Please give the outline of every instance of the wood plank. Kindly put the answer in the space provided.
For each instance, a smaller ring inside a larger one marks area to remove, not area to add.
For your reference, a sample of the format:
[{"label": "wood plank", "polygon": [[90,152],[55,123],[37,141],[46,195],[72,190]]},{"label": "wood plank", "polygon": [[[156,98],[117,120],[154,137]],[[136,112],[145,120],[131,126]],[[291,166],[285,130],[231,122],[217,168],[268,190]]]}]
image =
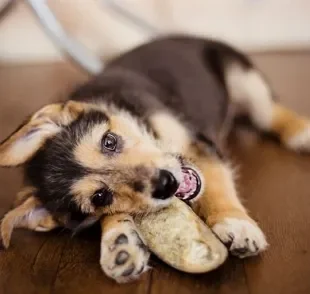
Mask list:
[{"label": "wood plank", "polygon": [[12,247],[6,251],[0,251],[0,293],[6,294],[39,293],[50,293],[50,288],[57,271],[61,250],[64,245],[63,238],[59,238],[50,234],[37,234],[33,232],[25,231],[20,231],[14,235],[12,242]]},{"label": "wood plank", "polygon": [[204,274],[194,275],[180,272],[170,268],[169,266],[165,265],[158,261],[152,272],[152,277],[151,294],[155,294],[159,293],[164,294],[188,294],[192,293],[199,294],[206,294],[204,293],[213,294],[227,294],[232,293],[249,294],[247,287],[244,271],[243,264],[241,260],[234,258],[230,258],[222,267],[214,271]]},{"label": "wood plank", "polygon": [[62,256],[57,273],[56,278],[53,284],[51,293],[63,294],[76,293],[74,294],[91,293],[127,294],[138,294],[147,293],[148,291],[150,280],[150,273],[145,274],[139,281],[128,284],[118,285],[112,280],[106,277],[102,271],[99,264],[99,259],[100,255],[99,251],[100,247],[100,231],[92,231],[74,238],[69,239]]}]

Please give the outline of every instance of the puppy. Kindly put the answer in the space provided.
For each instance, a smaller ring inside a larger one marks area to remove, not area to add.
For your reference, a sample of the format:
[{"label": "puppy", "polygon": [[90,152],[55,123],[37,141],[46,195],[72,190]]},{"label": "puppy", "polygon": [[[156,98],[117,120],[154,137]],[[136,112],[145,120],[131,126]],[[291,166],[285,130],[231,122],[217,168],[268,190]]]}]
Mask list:
[{"label": "puppy", "polygon": [[23,165],[25,170],[25,187],[18,196],[16,207],[4,216],[1,226],[1,235],[4,246],[8,248],[12,230],[18,226],[40,231],[48,231],[60,225],[75,229],[100,219],[103,231],[100,263],[106,274],[119,282],[125,282],[139,277],[147,268],[149,253],[130,215],[141,214],[157,210],[168,205],[174,196],[191,203],[196,212],[205,220],[222,242],[228,243],[231,254],[241,257],[256,255],[266,249],[267,242],[263,233],[255,221],[251,218],[239,199],[235,188],[233,171],[223,149],[226,137],[234,120],[240,116],[247,116],[257,130],[275,134],[284,146],[295,151],[310,151],[310,122],[274,101],[272,90],[247,56],[224,44],[216,41],[184,36],[177,36],[155,40],[119,57],[108,64],[103,73],[95,77],[72,94],[66,102],[45,106],[34,114],[0,145],[0,165],[6,167]]}]

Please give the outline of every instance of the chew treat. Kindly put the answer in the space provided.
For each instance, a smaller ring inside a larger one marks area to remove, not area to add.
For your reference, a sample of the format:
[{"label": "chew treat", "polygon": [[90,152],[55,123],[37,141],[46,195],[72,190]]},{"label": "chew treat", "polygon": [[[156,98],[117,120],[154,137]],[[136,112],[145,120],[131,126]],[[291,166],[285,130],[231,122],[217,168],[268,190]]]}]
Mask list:
[{"label": "chew treat", "polygon": [[174,198],[170,206],[159,211],[142,217],[136,217],[135,221],[149,249],[162,260],[171,266],[181,271],[191,273],[202,273],[210,271],[220,266],[226,260],[228,253],[226,248],[217,238],[207,226],[192,210],[192,209],[179,199]]}]

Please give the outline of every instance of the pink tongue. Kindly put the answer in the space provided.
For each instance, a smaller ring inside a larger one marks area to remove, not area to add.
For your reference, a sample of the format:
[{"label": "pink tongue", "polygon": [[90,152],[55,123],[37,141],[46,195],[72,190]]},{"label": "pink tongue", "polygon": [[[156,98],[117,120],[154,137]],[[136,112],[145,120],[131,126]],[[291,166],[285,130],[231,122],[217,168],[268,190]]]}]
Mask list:
[{"label": "pink tongue", "polygon": [[178,189],[176,193],[180,193],[184,194],[190,192],[192,190],[193,184],[190,178],[190,175],[186,173],[183,173],[183,180]]}]

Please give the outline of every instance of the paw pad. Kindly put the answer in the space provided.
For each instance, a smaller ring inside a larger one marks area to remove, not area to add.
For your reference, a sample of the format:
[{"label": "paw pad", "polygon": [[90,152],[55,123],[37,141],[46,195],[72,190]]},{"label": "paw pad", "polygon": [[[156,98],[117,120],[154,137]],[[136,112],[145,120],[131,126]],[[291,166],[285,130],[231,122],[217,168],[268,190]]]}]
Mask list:
[{"label": "paw pad", "polygon": [[116,239],[114,244],[116,245],[127,244],[128,244],[128,237],[124,234],[123,233],[119,235]]},{"label": "paw pad", "polygon": [[134,264],[131,264],[129,268],[122,273],[123,278],[124,277],[128,277],[129,276],[134,272],[135,268]]},{"label": "paw pad", "polygon": [[115,262],[116,265],[122,265],[126,263],[128,261],[129,257],[129,253],[123,250],[119,252],[116,257]]},{"label": "paw pad", "polygon": [[101,257],[100,261],[102,268],[106,274],[116,280],[117,282],[122,283],[137,279],[140,275],[148,269],[148,260],[150,256],[150,253],[147,247],[143,242],[135,226],[126,224],[124,224],[110,234],[106,233],[106,238],[104,235],[101,244]]},{"label": "paw pad", "polygon": [[221,222],[217,223],[212,229],[221,240],[224,243],[228,246],[232,254],[241,258],[256,255],[260,252],[264,251],[267,247],[267,243],[264,234],[256,224],[247,220],[232,218],[226,218]]}]

